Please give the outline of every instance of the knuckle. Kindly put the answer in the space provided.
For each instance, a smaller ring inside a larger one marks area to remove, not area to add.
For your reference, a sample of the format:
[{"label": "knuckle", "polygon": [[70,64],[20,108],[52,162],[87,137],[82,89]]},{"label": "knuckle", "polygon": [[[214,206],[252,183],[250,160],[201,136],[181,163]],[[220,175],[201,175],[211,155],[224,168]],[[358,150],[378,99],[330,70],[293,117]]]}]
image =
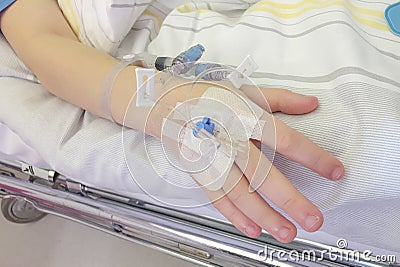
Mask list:
[{"label": "knuckle", "polygon": [[320,165],[322,159],[322,155],[318,154],[317,156],[316,154],[316,157],[313,163],[312,164],[312,169],[316,170],[319,169],[319,165]]},{"label": "knuckle", "polygon": [[224,215],[228,220],[232,222],[236,221],[239,217],[240,214],[238,214],[238,210],[235,208],[231,207],[230,209],[225,210]]},{"label": "knuckle", "polygon": [[221,198],[212,202],[213,206],[223,214],[228,220],[232,221],[232,219],[236,218],[238,214],[237,215],[238,211],[236,207],[230,204],[228,200],[224,198]]},{"label": "knuckle", "polygon": [[263,228],[268,228],[270,227],[270,223],[269,223],[271,220],[271,213],[269,212],[264,212],[260,214],[259,215],[256,219],[256,222],[261,223],[259,224],[263,225]]},{"label": "knuckle", "polygon": [[294,208],[296,206],[296,202],[297,202],[295,198],[291,197],[288,198],[283,202],[281,207],[285,212],[290,210]]},{"label": "knuckle", "polygon": [[228,196],[230,200],[234,203],[240,203],[240,202],[242,199],[243,195],[238,192],[240,191],[233,189]]},{"label": "knuckle", "polygon": [[265,229],[266,229],[265,227],[269,228],[271,224],[274,220],[277,213],[276,212],[269,204],[265,203],[265,206],[262,212],[258,213],[256,217],[254,218],[256,223],[260,225]]},{"label": "knuckle", "polygon": [[291,133],[287,133],[280,136],[278,146],[278,152],[280,152],[284,154],[288,154],[292,153],[295,149],[296,148],[296,144],[294,141],[293,134]]}]

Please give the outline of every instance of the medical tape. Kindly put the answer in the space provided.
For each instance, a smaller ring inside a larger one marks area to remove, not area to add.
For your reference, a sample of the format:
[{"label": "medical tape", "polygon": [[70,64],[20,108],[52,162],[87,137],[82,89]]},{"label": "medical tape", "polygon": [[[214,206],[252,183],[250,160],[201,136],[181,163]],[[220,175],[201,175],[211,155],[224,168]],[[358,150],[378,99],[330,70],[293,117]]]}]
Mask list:
[{"label": "medical tape", "polygon": [[[237,153],[245,146],[244,151],[248,151],[249,139],[254,139],[261,140],[265,121],[259,119],[263,116],[263,110],[246,98],[238,94],[226,89],[215,87],[210,87],[205,92],[196,102],[191,102],[177,103],[172,115],[172,120],[165,119],[163,127],[163,135],[171,138],[181,145],[180,152],[180,160],[197,182],[209,190],[213,191],[221,189],[225,182],[233,165]],[[213,135],[200,128],[200,134],[194,135],[193,133],[194,125],[197,121],[201,121],[205,117],[210,118],[215,124]],[[201,168],[196,172],[192,171],[193,166],[205,166],[204,161],[205,161],[210,164],[205,168]],[[214,147],[209,145],[203,145],[205,140],[213,141]],[[184,121],[185,127],[173,121],[173,120]],[[199,159],[203,161],[199,163]]]},{"label": "medical tape", "polygon": [[[188,101],[183,103],[180,102],[176,104],[173,115],[173,119],[178,120],[187,121],[196,118],[208,117],[214,120],[216,136],[222,138],[231,138],[237,141],[247,141],[250,139],[262,140],[262,132],[266,122],[260,119],[264,113],[264,111],[250,100],[232,91],[216,87],[210,87],[205,92],[196,102],[192,101]],[[222,131],[224,127],[226,131]]]},{"label": "medical tape", "polygon": [[155,73],[155,69],[136,68],[137,91],[136,98],[136,107],[152,107],[155,103],[154,77]]},{"label": "medical tape", "polygon": [[[179,159],[180,164],[179,169],[186,169],[189,174],[201,185],[211,191],[215,191],[222,188],[229,174],[229,172],[233,165],[236,153],[233,149],[230,154],[230,155],[221,149],[218,149],[216,144],[212,142],[214,140],[198,138],[193,135],[191,127],[187,125],[183,126],[171,120],[165,119],[163,121],[162,136],[173,140],[180,144]],[[208,141],[206,145],[204,145],[204,141]]]},{"label": "medical tape", "polygon": [[[175,107],[172,119],[182,121],[187,121],[193,118],[201,118],[210,116],[210,118],[214,118],[214,121],[221,121],[215,118],[220,118],[221,114],[219,113],[215,113],[212,115],[210,115],[210,110],[205,110],[195,109],[195,105],[187,102],[183,103],[182,102],[178,102]],[[238,120],[248,125],[246,128],[250,128],[254,124],[253,130],[250,136],[247,132],[247,139],[252,139],[261,141],[266,121],[259,119],[256,123],[252,120],[242,116],[238,116]],[[220,134],[223,130],[221,126],[217,123],[215,127],[214,133],[216,138],[220,143],[222,138],[227,142],[231,142],[233,141],[228,139],[228,135],[224,135]],[[230,125],[234,122],[228,122],[224,124],[231,131],[243,131],[243,127],[235,127]],[[240,150],[240,149],[236,147],[236,150]],[[242,128],[240,129],[234,129],[236,128]],[[243,142],[243,140],[240,141]]]},{"label": "medical tape", "polygon": [[237,70],[231,73],[227,76],[227,77],[232,84],[238,89],[245,83],[247,77],[251,76],[251,74],[259,68],[253,58],[249,55],[246,56],[246,57],[236,69]]}]

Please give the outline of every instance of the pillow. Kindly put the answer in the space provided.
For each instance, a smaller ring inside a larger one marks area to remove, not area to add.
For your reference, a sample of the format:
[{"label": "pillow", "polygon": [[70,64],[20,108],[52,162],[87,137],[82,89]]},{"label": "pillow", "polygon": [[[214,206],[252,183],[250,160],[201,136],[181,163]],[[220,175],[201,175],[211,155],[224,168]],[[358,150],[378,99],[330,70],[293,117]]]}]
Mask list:
[{"label": "pillow", "polygon": [[142,2],[129,0],[87,0],[83,1],[79,0],[58,0],[58,4],[71,27],[80,40],[82,42],[113,55],[115,54],[116,50],[129,32],[135,22],[151,2],[151,0],[143,1]]}]

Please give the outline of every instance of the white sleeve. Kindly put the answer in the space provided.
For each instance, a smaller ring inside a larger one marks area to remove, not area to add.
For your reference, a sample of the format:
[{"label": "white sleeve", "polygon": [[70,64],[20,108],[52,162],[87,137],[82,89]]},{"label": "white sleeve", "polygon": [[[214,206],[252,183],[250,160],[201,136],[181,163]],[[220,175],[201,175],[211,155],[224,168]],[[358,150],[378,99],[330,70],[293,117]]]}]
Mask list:
[{"label": "white sleeve", "polygon": [[80,40],[84,43],[111,54],[114,54],[116,50],[130,30],[135,22],[145,10],[151,2],[151,0],[90,0],[58,0],[59,5],[70,25]]}]

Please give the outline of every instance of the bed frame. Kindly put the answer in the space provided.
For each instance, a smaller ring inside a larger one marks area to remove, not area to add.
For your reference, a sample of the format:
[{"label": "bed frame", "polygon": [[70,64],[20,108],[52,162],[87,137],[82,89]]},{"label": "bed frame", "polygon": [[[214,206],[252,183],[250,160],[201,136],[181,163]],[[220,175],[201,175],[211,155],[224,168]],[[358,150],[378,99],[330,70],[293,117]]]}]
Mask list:
[{"label": "bed frame", "polygon": [[[377,262],[375,257],[366,257],[360,253],[305,240],[297,239],[289,244],[283,244],[278,242],[265,232],[258,239],[252,239],[243,235],[228,223],[211,218],[199,216],[165,208],[111,192],[100,190],[86,186],[51,170],[44,170],[23,163],[0,160],[0,193],[2,213],[7,220],[16,223],[27,223],[39,220],[47,214],[51,214],[80,223],[135,243],[148,247],[193,263],[200,266],[400,266],[389,262]],[[328,255],[323,251],[335,251]]]}]

